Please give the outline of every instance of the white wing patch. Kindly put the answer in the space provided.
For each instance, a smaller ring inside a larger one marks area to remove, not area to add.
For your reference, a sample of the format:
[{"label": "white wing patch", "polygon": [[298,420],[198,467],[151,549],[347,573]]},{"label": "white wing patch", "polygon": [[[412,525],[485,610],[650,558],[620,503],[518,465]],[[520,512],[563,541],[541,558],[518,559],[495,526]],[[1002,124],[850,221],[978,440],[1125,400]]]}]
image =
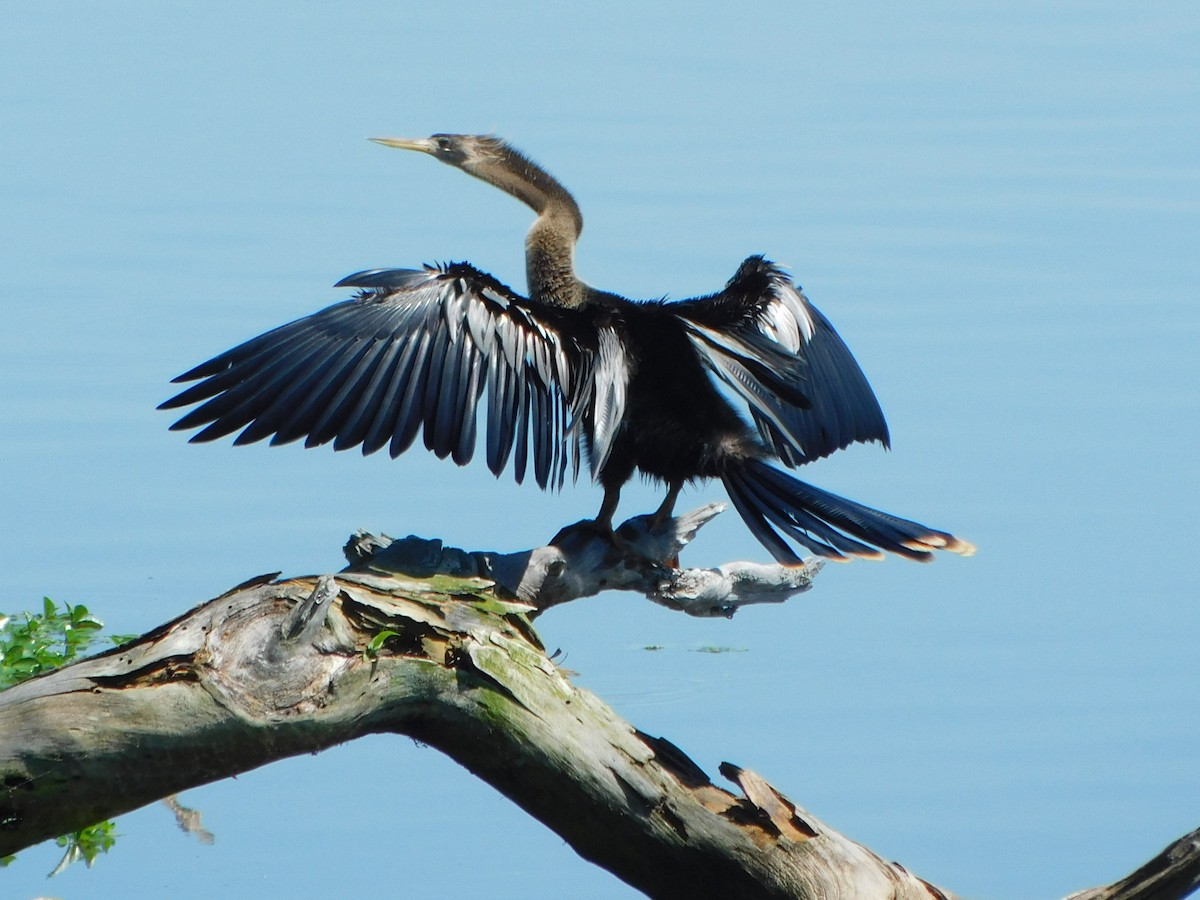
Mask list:
[{"label": "white wing patch", "polygon": [[592,449],[590,464],[593,479],[597,479],[610,453],[624,416],[629,378],[629,368],[624,346],[612,327],[600,329],[596,362],[592,375],[594,391]]},{"label": "white wing patch", "polygon": [[764,305],[758,321],[759,331],[792,353],[798,353],[803,345],[812,340],[816,330],[816,325],[807,300],[788,279],[781,277],[772,280],[772,299]]}]

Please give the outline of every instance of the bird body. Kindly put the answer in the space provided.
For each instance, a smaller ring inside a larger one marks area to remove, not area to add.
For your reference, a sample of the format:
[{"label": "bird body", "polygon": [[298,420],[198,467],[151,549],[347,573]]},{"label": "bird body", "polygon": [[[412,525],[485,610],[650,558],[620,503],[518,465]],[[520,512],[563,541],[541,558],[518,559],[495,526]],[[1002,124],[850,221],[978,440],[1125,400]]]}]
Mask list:
[{"label": "bird body", "polygon": [[[756,255],[745,260],[721,292],[685,301],[634,301],[587,286],[575,275],[573,253],[583,222],[574,199],[554,178],[503,141],[491,136],[439,135],[419,140],[379,139],[382,144],[426,152],[521,199],[538,214],[525,242],[529,298],[465,263],[415,269],[368,270],[348,277],[337,285],[360,288],[355,297],[252,339],[176,378],[197,383],[161,405],[166,409],[201,403],[171,427],[202,428],[191,440],[208,441],[240,430],[235,444],[265,439],[375,451],[385,446],[397,457],[421,434],[428,450],[466,465],[474,454],[480,417],[488,466],[497,475],[509,466],[520,482],[531,465],[539,487],[559,487],[578,472],[583,457],[605,493],[596,524],[610,529],[621,487],[637,472],[665,483],[669,491],[657,517],[669,516],[681,487],[692,480],[720,478],[750,530],[781,563],[800,562],[788,540],[829,558],[879,557],[881,549],[925,561],[936,548],[969,554],[971,545],[953,536],[822,491],[768,465],[772,457],[793,468],[857,442],[889,443],[888,430],[874,393],[850,352],[831,325],[777,266]],[[726,393],[747,404],[750,422],[737,412]]]},{"label": "bird body", "polygon": [[637,471],[670,484],[701,478],[721,478],[724,458],[758,454],[757,444],[743,419],[720,393],[699,362],[682,322],[668,304],[650,300],[637,306],[626,301],[617,329],[628,357],[634,361],[630,372],[623,426],[615,438],[599,480],[604,487],[620,487]]}]

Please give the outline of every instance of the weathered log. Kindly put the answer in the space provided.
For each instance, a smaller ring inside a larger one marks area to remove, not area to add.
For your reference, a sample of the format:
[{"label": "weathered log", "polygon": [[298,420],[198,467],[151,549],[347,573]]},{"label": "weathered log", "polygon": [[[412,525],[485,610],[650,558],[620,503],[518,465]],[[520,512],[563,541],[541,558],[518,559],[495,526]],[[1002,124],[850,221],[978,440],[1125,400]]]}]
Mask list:
[{"label": "weathered log", "polygon": [[[442,750],[553,829],[585,857],[653,897],[951,897],[826,826],[751,771],[726,763],[720,769],[738,792],[720,787],[668,740],[640,733],[587,691],[575,687],[546,655],[529,620],[539,607],[516,599],[487,579],[444,571],[449,567],[496,566],[497,554],[467,554],[414,540],[393,551],[393,558],[419,551],[434,565],[423,577],[382,573],[388,554],[360,558],[354,569],[335,575],[276,581],[274,575],[254,579],[128,644],[0,692],[0,856],[184,790],[292,755],[320,750],[369,733],[403,733]],[[546,567],[532,600],[550,606],[577,588],[596,583],[597,567],[584,577],[570,567],[599,553],[575,532],[552,552],[561,566]],[[1192,835],[1192,855],[1172,855],[1171,893],[1104,893],[1088,897],[1183,897],[1200,869]],[[603,551],[621,558],[611,581],[630,579],[627,569],[644,573],[640,586],[656,593],[662,586],[660,563],[630,563],[637,535]],[[512,564],[513,590],[532,583]]]},{"label": "weathered log", "polygon": [[861,896],[926,896],[918,880],[823,826],[747,771],[729,770],[747,794],[741,798],[713,784],[669,742],[640,734],[589,693],[574,687],[546,656],[527,620],[528,605],[500,600],[485,582],[438,575],[426,581],[347,573],[335,577],[255,581],[215,600],[126,646],[17,686],[0,695],[0,853],[6,853],[198,784],[233,775],[282,757],[322,749],[371,732],[402,732],[443,750],[560,833],[583,855],[655,896],[701,896],[710,888],[725,896],[802,896],[824,884],[831,873]]}]

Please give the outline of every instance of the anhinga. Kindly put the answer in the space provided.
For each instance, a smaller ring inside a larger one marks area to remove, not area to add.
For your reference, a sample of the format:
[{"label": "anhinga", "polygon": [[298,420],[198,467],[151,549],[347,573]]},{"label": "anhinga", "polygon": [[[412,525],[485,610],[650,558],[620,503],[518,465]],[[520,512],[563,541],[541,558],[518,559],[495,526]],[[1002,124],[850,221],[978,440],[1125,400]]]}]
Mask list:
[{"label": "anhinga", "polygon": [[[882,557],[881,549],[925,561],[936,548],[969,555],[971,545],[948,534],[820,490],[767,464],[772,457],[793,468],[860,441],[890,442],[885,420],[866,378],[833,327],[778,267],[757,255],[746,259],[720,293],[678,302],[636,302],[588,286],[574,274],[573,251],[583,225],[579,208],[565,187],[507,143],[493,136],[439,134],[425,139],[377,139],[383,145],[424,152],[517,197],[538,214],[526,240],[528,299],[466,263],[411,269],[375,269],[351,275],[337,285],[361,289],[353,298],[249,340],[174,379],[199,382],[161,405],[168,409],[203,402],[173,425],[172,429],[204,428],[190,440],[208,441],[240,430],[235,445],[271,438],[272,445],[304,438],[306,447],[332,442],[336,451],[361,445],[364,455],[387,445],[393,458],[405,451],[421,431],[426,448],[463,465],[476,448],[477,404],[486,395],[486,463],[498,475],[510,461],[519,483],[530,458],[539,487],[558,487],[578,471],[582,450],[605,493],[595,524],[610,530],[621,487],[638,471],[668,486],[658,519],[668,517],[685,482],[718,477],[751,531],[780,563],[800,562],[786,538],[828,558]],[[718,388],[718,381],[747,405],[752,423],[745,422]]]}]

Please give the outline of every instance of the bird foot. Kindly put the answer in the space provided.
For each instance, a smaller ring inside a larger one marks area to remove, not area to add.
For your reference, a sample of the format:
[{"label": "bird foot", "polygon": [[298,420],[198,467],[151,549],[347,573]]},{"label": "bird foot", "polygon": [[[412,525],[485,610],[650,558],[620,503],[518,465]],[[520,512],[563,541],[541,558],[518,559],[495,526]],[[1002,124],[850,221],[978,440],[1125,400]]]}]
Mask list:
[{"label": "bird foot", "polygon": [[616,536],[611,524],[595,519],[585,519],[561,528],[550,541],[550,545],[558,546],[577,534],[587,535],[610,541]]},{"label": "bird foot", "polygon": [[677,516],[662,519],[659,513],[636,516],[627,520],[617,529],[618,535],[630,545],[637,548],[639,554],[671,569],[679,570],[679,553],[695,536],[699,529],[726,508],[723,503],[710,503],[703,507]]},{"label": "bird foot", "polygon": [[664,517],[656,513],[649,515],[641,515],[630,518],[615,529],[615,538],[624,545],[646,548],[653,548],[647,555],[653,555],[665,567],[676,570],[680,567],[678,549],[665,558],[655,552],[667,547],[679,548],[673,519],[669,516]]},{"label": "bird foot", "polygon": [[564,549],[589,544],[597,545],[614,559],[625,554],[628,548],[625,540],[616,533],[610,524],[598,519],[587,519],[566,526],[560,529],[550,541],[550,545]]},{"label": "bird foot", "polygon": [[696,510],[657,522],[657,514],[639,515],[628,519],[615,529],[602,519],[583,520],[562,528],[551,541],[551,545],[564,549],[591,545],[605,548],[613,554],[613,561],[621,557],[645,560],[659,566],[675,570],[679,569],[679,555],[682,548],[692,540],[700,528],[727,507],[722,503],[711,503]]}]

